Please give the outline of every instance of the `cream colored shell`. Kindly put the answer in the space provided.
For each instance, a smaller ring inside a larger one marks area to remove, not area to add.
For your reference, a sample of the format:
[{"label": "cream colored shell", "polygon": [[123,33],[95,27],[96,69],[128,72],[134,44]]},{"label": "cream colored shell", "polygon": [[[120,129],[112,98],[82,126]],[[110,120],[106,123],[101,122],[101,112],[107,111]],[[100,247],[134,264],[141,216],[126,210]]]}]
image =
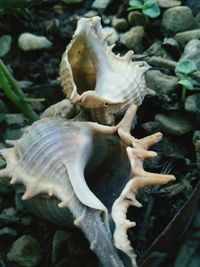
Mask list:
[{"label": "cream colored shell", "polygon": [[146,94],[152,93],[152,91],[147,88],[145,83],[144,74],[149,67],[146,62],[132,62],[133,51],[129,51],[126,55],[122,56],[114,54],[112,51],[113,46],[108,46],[107,41],[107,37],[103,33],[99,17],[95,17],[91,18],[81,18],[78,22],[77,28],[70,43],[67,46],[62,58],[60,69],[61,84],[64,92],[71,102],[87,108],[92,108],[91,113],[94,121],[97,121],[104,124],[115,124],[115,115],[122,113],[132,104],[140,106]]}]

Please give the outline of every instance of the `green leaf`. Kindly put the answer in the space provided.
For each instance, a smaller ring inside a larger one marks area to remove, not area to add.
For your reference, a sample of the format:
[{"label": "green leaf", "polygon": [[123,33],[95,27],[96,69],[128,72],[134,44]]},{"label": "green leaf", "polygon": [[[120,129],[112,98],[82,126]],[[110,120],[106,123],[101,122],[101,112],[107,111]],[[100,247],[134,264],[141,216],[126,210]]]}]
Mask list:
[{"label": "green leaf", "polygon": [[180,73],[185,75],[189,75],[197,71],[198,69],[196,65],[193,61],[189,60],[183,60],[179,62],[178,63],[176,66],[175,71],[176,73]]},{"label": "green leaf", "polygon": [[179,81],[178,80],[177,84],[181,84],[183,86],[187,89],[192,91],[193,89],[194,91],[194,88],[191,82],[187,79],[183,79]]},{"label": "green leaf", "polygon": [[140,0],[132,0],[128,2],[130,3],[128,4],[132,7],[135,7],[137,9],[142,7],[143,6],[143,2]]},{"label": "green leaf", "polygon": [[142,11],[144,15],[149,16],[147,17],[155,18],[159,16],[160,14],[160,10],[159,6],[155,5],[154,5],[150,8],[146,9]]},{"label": "green leaf", "polygon": [[157,1],[155,0],[146,0],[145,2],[144,0],[144,5],[148,8],[154,6],[152,5],[157,5]]}]

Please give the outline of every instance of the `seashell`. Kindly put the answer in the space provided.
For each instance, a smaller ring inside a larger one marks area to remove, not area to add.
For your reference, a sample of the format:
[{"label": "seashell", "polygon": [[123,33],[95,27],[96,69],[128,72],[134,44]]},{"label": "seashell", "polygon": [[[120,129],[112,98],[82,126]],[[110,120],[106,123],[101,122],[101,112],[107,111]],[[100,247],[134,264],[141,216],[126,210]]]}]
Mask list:
[{"label": "seashell", "polygon": [[[25,188],[22,198],[28,206],[44,217],[62,222],[69,225],[73,223],[83,231],[90,243],[91,249],[95,251],[103,267],[123,267],[136,266],[135,254],[128,238],[127,233],[128,227],[132,227],[136,224],[125,218],[129,205],[141,206],[135,197],[138,190],[142,187],[157,184],[164,184],[175,179],[173,175],[165,175],[146,172],[143,168],[143,159],[155,157],[156,153],[152,151],[147,151],[148,147],[159,141],[163,135],[159,133],[140,139],[135,139],[130,133],[131,124],[136,112],[135,104],[128,109],[120,123],[115,126],[105,126],[91,122],[67,121],[61,118],[44,118],[36,122],[28,128],[22,137],[18,140],[7,142],[14,147],[0,150],[0,154],[5,158],[7,164],[6,168],[0,171],[0,177],[11,177],[11,184],[22,184]],[[104,172],[100,180],[94,170],[99,166],[101,167],[102,162],[109,162],[108,170],[116,167],[117,173],[107,181]],[[112,241],[109,223],[109,214],[112,215],[115,225],[114,238],[115,248]],[[119,257],[116,248],[120,249],[130,258],[131,262],[127,263],[127,258]],[[117,150],[109,152],[109,145],[112,140]],[[88,177],[87,182],[85,173],[90,173]]]},{"label": "seashell", "polygon": [[140,105],[147,94],[152,94],[152,91],[146,87],[144,76],[145,71],[149,69],[147,62],[132,62],[133,51],[128,51],[124,56],[116,55],[112,52],[113,45],[109,46],[106,39],[110,36],[105,36],[101,26],[99,17],[93,17],[91,18],[81,18],[78,22],[77,28],[70,43],[67,46],[61,60],[60,69],[61,84],[64,92],[71,102],[90,109],[93,120],[103,124],[110,125],[114,124],[116,119],[116,114],[124,114],[128,107],[134,104],[138,106]]},{"label": "seashell", "polygon": [[19,36],[18,40],[18,44],[19,48],[20,48],[25,51],[36,50],[40,49],[49,48],[52,46],[52,42],[48,40],[45,36],[39,36],[29,33],[23,33]]}]

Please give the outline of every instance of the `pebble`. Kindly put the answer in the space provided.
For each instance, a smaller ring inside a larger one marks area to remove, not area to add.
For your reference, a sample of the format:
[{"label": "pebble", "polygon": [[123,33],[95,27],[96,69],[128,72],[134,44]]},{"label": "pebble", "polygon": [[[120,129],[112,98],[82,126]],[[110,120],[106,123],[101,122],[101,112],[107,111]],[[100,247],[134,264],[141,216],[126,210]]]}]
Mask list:
[{"label": "pebble", "polygon": [[194,24],[194,18],[192,12],[190,8],[186,6],[181,6],[179,7],[175,7],[167,9],[164,13],[163,13],[161,26],[163,31],[168,34],[174,34],[178,32],[181,32],[186,31],[192,29],[192,28]]},{"label": "pebble", "polygon": [[31,33],[23,33],[19,36],[18,41],[18,45],[23,51],[27,51],[43,49],[52,47],[52,42],[48,40],[45,36],[38,36]]},{"label": "pebble", "polygon": [[5,227],[1,229],[0,230],[0,240],[2,240],[6,238],[6,239],[10,238],[9,239],[15,238],[17,235],[17,231],[14,229],[9,227]]},{"label": "pebble", "polygon": [[0,57],[4,57],[10,50],[12,41],[12,37],[9,35],[4,35],[0,37]]},{"label": "pebble", "polygon": [[167,94],[167,95],[175,91],[176,89],[178,80],[177,77],[173,76],[167,75],[158,70],[148,70],[145,74],[146,84],[147,82],[147,87],[154,90],[157,94]]},{"label": "pebble", "polygon": [[103,31],[104,36],[109,36],[105,39],[107,39],[107,43],[110,45],[114,44],[118,41],[119,37],[119,35],[117,31],[112,27],[105,27],[102,29]]},{"label": "pebble", "polygon": [[0,169],[6,166],[6,163],[4,159],[0,158]]},{"label": "pebble", "polygon": [[184,113],[177,111],[171,111],[173,112],[169,112],[166,114],[162,114],[160,113],[155,115],[155,121],[159,123],[161,130],[166,133],[178,136],[188,133],[192,130],[192,126],[189,120],[190,119],[187,119]]},{"label": "pebble", "polygon": [[111,1],[112,0],[95,0],[92,4],[92,8],[102,10],[106,9],[109,4]]},{"label": "pebble", "polygon": [[42,113],[41,118],[48,117],[54,117],[58,116],[62,118],[65,118],[70,119],[76,115],[77,110],[76,106],[72,105],[68,99],[65,99],[49,107]]},{"label": "pebble", "polygon": [[98,15],[98,11],[97,13],[95,10],[91,10],[87,12],[84,14],[84,17],[89,18],[91,18]]},{"label": "pebble", "polygon": [[4,140],[14,140],[19,139],[22,135],[24,131],[24,129],[22,128],[13,129],[11,128],[7,128],[4,134]]},{"label": "pebble", "polygon": [[126,19],[124,18],[115,18],[115,16],[112,20],[112,27],[113,27],[118,31],[122,31],[122,32],[127,30],[128,28],[128,23]]},{"label": "pebble", "polygon": [[11,207],[3,209],[2,213],[0,215],[0,221],[4,222],[5,223],[14,223],[19,222],[19,217],[17,217],[17,211],[14,207]]},{"label": "pebble", "polygon": [[184,31],[186,32],[177,33],[174,37],[183,48],[187,43],[193,39],[200,39],[200,29],[194,29],[196,30]]},{"label": "pebble", "polygon": [[144,27],[142,26],[137,26],[133,27],[128,31],[125,33],[121,35],[120,42],[128,48],[134,50],[134,52],[138,53],[142,52],[143,48],[143,41],[145,36]]},{"label": "pebble", "polygon": [[192,39],[194,40],[189,41],[186,45],[184,49],[184,51],[180,59],[178,60],[180,61],[185,60],[185,59],[193,61],[197,66],[199,69],[200,71],[200,40],[196,39]]},{"label": "pebble", "polygon": [[41,260],[42,256],[42,250],[40,245],[38,241],[30,235],[24,235],[19,238],[13,243],[11,248],[7,255],[8,260],[11,261],[12,261],[22,266],[27,267],[33,267],[38,265]]},{"label": "pebble", "polygon": [[158,4],[161,8],[169,8],[179,6],[181,5],[181,1],[175,0],[157,0]]},{"label": "pebble", "polygon": [[190,118],[198,125],[200,122],[200,94],[198,93],[199,94],[194,94],[189,96],[186,98],[184,107],[187,113],[188,112],[190,114]]},{"label": "pebble", "polygon": [[185,0],[185,4],[191,8],[192,9],[194,14],[196,14],[200,12],[200,1],[198,0]]},{"label": "pebble", "polygon": [[132,26],[136,26],[141,25],[139,26],[144,26],[146,25],[146,21],[145,17],[141,12],[137,11],[131,11],[128,15],[128,21],[131,27]]},{"label": "pebble", "polygon": [[7,113],[5,116],[7,125],[10,126],[24,126],[24,123],[25,119],[24,115],[20,113],[12,114]]}]

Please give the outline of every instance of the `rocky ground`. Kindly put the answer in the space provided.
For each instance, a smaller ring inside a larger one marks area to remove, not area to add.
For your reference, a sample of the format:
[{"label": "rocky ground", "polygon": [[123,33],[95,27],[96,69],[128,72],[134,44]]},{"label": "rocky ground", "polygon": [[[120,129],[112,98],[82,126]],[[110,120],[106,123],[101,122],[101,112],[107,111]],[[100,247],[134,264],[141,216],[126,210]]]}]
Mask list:
[{"label": "rocky ground", "polygon": [[[140,196],[144,205],[140,211],[130,210],[130,217],[136,218],[137,229],[131,230],[130,236],[139,258],[162,231],[191,195],[199,180],[200,140],[200,1],[157,0],[162,13],[156,18],[146,18],[140,10],[128,11],[129,1],[93,0],[48,0],[27,8],[10,8],[2,10],[0,16],[0,56],[23,90],[32,98],[41,98],[45,100],[32,102],[32,106],[36,113],[40,114],[48,107],[64,98],[59,82],[59,64],[63,53],[76,27],[77,20],[82,16],[89,17],[100,15],[105,31],[112,33],[107,41],[111,44],[116,43],[115,51],[123,54],[130,49],[135,51],[134,60],[146,60],[152,68],[146,73],[146,80],[147,86],[156,92],[155,96],[147,97],[138,111],[137,124],[134,130],[134,136],[141,137],[159,131],[164,132],[164,139],[153,148],[159,153],[159,157],[147,163],[145,168],[158,172],[173,172],[177,178],[176,183],[165,188],[153,188],[143,191]],[[69,230],[47,222],[30,214],[24,207],[13,187],[9,184],[8,179],[4,178],[0,182],[0,266],[15,267],[23,266],[32,267],[36,266],[73,267],[93,267],[98,266],[97,260],[90,250],[86,239],[76,230]],[[195,267],[200,265],[200,255],[198,251],[200,243],[200,213],[196,213],[186,237],[170,262],[161,257],[165,261],[155,266],[183,267]],[[28,122],[24,115],[6,96],[0,88],[0,148],[4,148],[6,139],[15,139],[19,138]],[[186,92],[186,97],[182,105],[180,101],[183,86],[177,83],[180,79],[180,75],[175,72],[176,65],[185,59],[190,60],[196,64],[198,70],[191,75],[192,90]],[[5,167],[5,161],[0,157],[0,168]],[[38,42],[32,34],[44,37]],[[31,41],[27,44],[24,33],[29,33],[28,37]]]}]

